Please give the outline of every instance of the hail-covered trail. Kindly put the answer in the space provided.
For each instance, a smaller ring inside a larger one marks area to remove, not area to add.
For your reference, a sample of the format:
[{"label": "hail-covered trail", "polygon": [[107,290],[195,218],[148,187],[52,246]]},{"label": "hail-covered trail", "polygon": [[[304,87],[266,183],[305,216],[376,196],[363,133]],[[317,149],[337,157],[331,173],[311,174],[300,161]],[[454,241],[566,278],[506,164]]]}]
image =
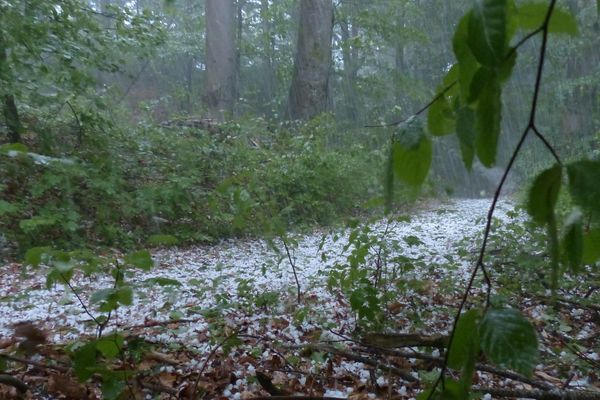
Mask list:
[{"label": "hail-covered trail", "polygon": [[[269,243],[263,240],[226,240],[217,245],[162,249],[154,252],[155,267],[148,272],[133,269],[125,278],[135,288],[133,304],[115,311],[105,332],[117,330],[144,337],[154,343],[179,344],[189,351],[180,365],[169,370],[183,375],[199,370],[215,346],[215,335],[238,332],[242,345],[216,363],[220,349],[204,369],[202,382],[217,381],[217,369],[229,365],[235,379],[214,389],[226,397],[243,398],[261,389],[253,376],[256,370],[271,368],[280,380],[291,379],[299,386],[311,384],[322,389],[321,394],[345,396],[357,386],[374,378],[363,363],[346,359],[327,368],[331,378],[321,381],[313,375],[327,364],[315,358],[308,369],[288,369],[294,362],[279,359],[298,357],[299,345],[311,341],[335,341],[352,335],[356,327],[356,316],[341,289],[327,286],[331,270],[345,263],[353,247],[347,247],[349,229],[326,233],[317,232],[296,238],[297,243],[289,243],[290,254],[297,271],[302,294],[301,303],[297,305],[296,284],[292,268],[280,238],[275,238]],[[380,221],[370,225],[371,235],[397,243],[386,257],[390,260],[401,254],[412,268],[396,271],[397,280],[426,282],[420,289],[407,286],[388,302],[395,306],[388,313],[397,332],[444,333],[449,329],[458,297],[441,298],[435,293],[441,285],[451,283],[456,294],[462,291],[471,272],[477,247],[480,241],[490,203],[490,199],[463,199],[437,205],[390,223]],[[62,343],[95,333],[95,326],[71,290],[62,284],[46,289],[44,269],[33,271],[16,264],[2,265],[3,281],[0,287],[0,337],[11,337],[14,323],[29,321],[49,332],[49,342]],[[85,304],[94,290],[113,287],[111,279],[76,276],[73,282]],[[512,204],[500,203],[495,216],[506,221]],[[431,304],[431,310],[415,312],[416,303],[421,306]],[[389,376],[377,376],[376,383],[384,386]],[[393,389],[408,396],[406,387],[398,386]],[[376,247],[366,262],[375,263]],[[93,306],[88,306],[91,313],[99,315]],[[345,378],[351,373],[354,380]]]}]

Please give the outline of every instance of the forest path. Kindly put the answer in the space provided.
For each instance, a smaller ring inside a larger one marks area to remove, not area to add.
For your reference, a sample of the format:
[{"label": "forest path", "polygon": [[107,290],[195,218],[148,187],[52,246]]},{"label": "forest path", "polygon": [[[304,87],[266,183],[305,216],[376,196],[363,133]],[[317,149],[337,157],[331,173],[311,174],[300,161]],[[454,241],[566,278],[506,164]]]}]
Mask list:
[{"label": "forest path", "polygon": [[[199,246],[183,249],[174,248],[159,250],[153,254],[156,266],[149,272],[139,271],[125,278],[136,287],[133,306],[120,308],[113,317],[114,327],[141,325],[150,320],[155,321],[193,317],[206,310],[251,309],[256,300],[270,310],[269,315],[289,316],[289,309],[294,307],[296,286],[292,269],[281,241],[276,239],[270,246],[265,240],[228,240],[213,246]],[[369,226],[371,237],[392,243],[388,260],[401,254],[415,269],[405,272],[401,278],[406,280],[427,279],[439,281],[452,276],[463,280],[470,273],[473,259],[459,257],[458,252],[461,247],[475,248],[475,238],[481,237],[490,199],[462,199],[442,204],[433,209],[387,224],[384,220]],[[20,274],[21,265],[3,265],[3,283],[0,289],[0,335],[11,335],[11,324],[21,321],[35,322],[53,334],[52,341],[61,342],[94,332],[93,325],[76,298],[67,287],[57,285],[49,290],[45,288],[44,270]],[[296,246],[289,246],[296,267],[303,297],[315,303],[327,321],[337,325],[341,316],[332,313],[347,313],[348,304],[340,304],[340,296],[325,289],[329,271],[336,265],[344,265],[351,250],[346,250],[349,232],[345,230],[325,234],[317,232],[298,237]],[[91,279],[80,277],[75,279],[75,286],[81,289],[81,296],[86,302],[92,290],[112,287],[112,282],[107,279]],[[178,332],[177,339],[192,345],[202,346],[197,337],[197,332],[207,329],[207,322],[203,318],[188,326],[187,332]],[[506,212],[512,207],[508,204],[501,204],[496,214],[499,219],[507,219]],[[265,318],[258,309],[254,319]],[[161,339],[169,341],[174,339],[171,333]],[[408,290],[407,297],[416,295]],[[374,245],[370,253],[378,250]],[[410,298],[397,300],[409,302]],[[366,264],[376,262],[368,259]]]}]

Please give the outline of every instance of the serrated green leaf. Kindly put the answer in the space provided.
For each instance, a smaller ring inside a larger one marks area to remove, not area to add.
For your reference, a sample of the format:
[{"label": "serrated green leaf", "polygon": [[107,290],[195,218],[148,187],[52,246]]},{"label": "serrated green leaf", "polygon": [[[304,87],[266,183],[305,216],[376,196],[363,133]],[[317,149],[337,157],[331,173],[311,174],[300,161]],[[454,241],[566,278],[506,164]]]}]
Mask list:
[{"label": "serrated green leaf", "polygon": [[495,78],[495,72],[490,68],[485,66],[481,66],[477,71],[473,77],[469,90],[469,95],[467,101],[469,105],[477,101],[490,80]]},{"label": "serrated green leaf", "polygon": [[473,54],[479,63],[489,66],[495,66],[500,64],[504,57],[506,48],[507,6],[507,0],[475,0],[469,19],[468,28],[468,44]]},{"label": "serrated green leaf", "polygon": [[596,230],[591,230],[584,235],[583,250],[583,254],[582,259],[583,263],[588,264],[593,264],[600,260],[600,229],[594,229]]},{"label": "serrated green leaf", "polygon": [[428,174],[432,159],[432,142],[423,134],[416,145],[411,147],[406,147],[396,141],[393,145],[393,156],[394,172],[397,177],[409,185],[419,186],[423,183]]},{"label": "serrated green leaf", "polygon": [[581,269],[583,254],[583,232],[582,213],[578,210],[574,210],[567,218],[564,224],[562,242],[563,252],[572,273],[578,273]]},{"label": "serrated green leaf", "polygon": [[152,258],[150,254],[147,250],[141,250],[127,255],[123,258],[128,265],[131,265],[146,271],[148,271],[152,268],[154,264]]},{"label": "serrated green leaf", "polygon": [[475,120],[476,136],[475,143],[476,153],[479,159],[484,166],[489,167],[494,166],[496,159],[497,148],[501,125],[501,114],[502,110],[501,97],[502,92],[497,77],[493,76],[487,82],[480,94],[475,114]]},{"label": "serrated green leaf", "polygon": [[[548,3],[544,2],[528,2],[517,7],[517,28],[530,31],[537,29],[542,26],[548,10]],[[574,16],[567,10],[555,6],[547,29],[551,33],[563,33],[573,35],[578,35],[578,25]]]},{"label": "serrated green leaf", "polygon": [[600,161],[583,160],[571,163],[567,167],[567,172],[569,180],[569,191],[575,202],[585,210],[594,213],[600,213]]},{"label": "serrated green leaf", "polygon": [[554,217],[554,209],[560,190],[562,182],[562,169],[560,165],[555,165],[539,174],[535,179],[533,184],[529,192],[527,207],[527,211],[534,221],[539,224],[548,224]]},{"label": "serrated green leaf", "polygon": [[502,366],[510,368],[527,376],[531,376],[538,359],[538,342],[535,330],[531,323],[516,309],[498,309],[490,308],[485,314],[480,325],[480,340],[481,348],[487,357],[495,363]]},{"label": "serrated green leaf", "polygon": [[459,140],[461,153],[464,165],[469,170],[471,170],[475,152],[476,129],[475,128],[475,114],[471,108],[463,107],[457,112],[456,129],[457,136]]}]

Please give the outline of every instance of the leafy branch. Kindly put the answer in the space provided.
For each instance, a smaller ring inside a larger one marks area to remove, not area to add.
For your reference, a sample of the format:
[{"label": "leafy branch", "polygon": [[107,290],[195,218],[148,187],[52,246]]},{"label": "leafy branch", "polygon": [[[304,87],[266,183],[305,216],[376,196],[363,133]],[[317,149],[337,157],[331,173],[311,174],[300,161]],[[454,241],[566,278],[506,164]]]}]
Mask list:
[{"label": "leafy branch", "polygon": [[[526,40],[538,33],[542,32],[542,42],[540,50],[534,89],[530,111],[529,121],[522,134],[512,154],[494,194],[487,216],[483,239],[476,264],[473,270],[454,319],[453,326],[448,339],[448,349],[452,348],[461,316],[471,292],[476,277],[481,270],[483,273],[487,288],[486,303],[486,310],[490,305],[491,281],[486,271],[484,260],[486,254],[487,244],[490,236],[492,221],[502,189],[527,137],[532,131],[543,142],[560,165],[560,159],[554,149],[536,127],[535,120],[537,113],[538,102],[544,64],[545,62],[548,37],[548,29],[551,16],[555,6],[556,0],[551,0],[543,23],[541,27],[525,37]],[[439,377],[434,384],[430,393],[428,399],[432,398],[439,383],[445,388],[445,378],[449,363],[450,350],[445,353],[444,360]],[[525,43],[522,40],[520,44]]]}]

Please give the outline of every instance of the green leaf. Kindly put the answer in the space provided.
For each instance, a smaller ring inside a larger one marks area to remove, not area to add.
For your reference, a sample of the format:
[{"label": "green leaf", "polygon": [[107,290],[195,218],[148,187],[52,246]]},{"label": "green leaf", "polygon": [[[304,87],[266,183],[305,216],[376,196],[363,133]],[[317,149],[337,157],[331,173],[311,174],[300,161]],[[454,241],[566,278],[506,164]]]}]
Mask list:
[{"label": "green leaf", "polygon": [[[537,29],[541,27],[548,11],[548,2],[532,2],[523,4],[517,7],[517,27],[528,31]],[[578,35],[578,25],[574,16],[567,10],[555,6],[549,23],[548,30],[551,33],[563,33],[573,35]]]},{"label": "green leaf", "polygon": [[471,50],[477,61],[484,65],[491,66],[496,66],[503,60],[506,48],[507,0],[475,0],[469,19],[468,28],[468,43]]},{"label": "green leaf", "polygon": [[448,366],[454,369],[460,370],[468,364],[475,362],[476,354],[479,348],[479,342],[478,327],[481,316],[481,310],[477,309],[471,309],[461,315],[457,325],[451,347],[449,351]]},{"label": "green leaf", "polygon": [[103,312],[108,312],[117,309],[120,303],[122,305],[131,305],[133,301],[133,292],[131,287],[127,286],[123,286],[116,288],[111,288],[98,290],[92,293],[90,297],[90,302],[94,304],[100,304],[99,310]]},{"label": "green leaf", "polygon": [[124,258],[126,263],[134,266],[143,270],[148,271],[152,268],[154,264],[152,258],[150,254],[147,250],[142,250],[126,255]]},{"label": "green leaf", "polygon": [[479,64],[472,53],[467,43],[468,35],[468,24],[470,14],[466,14],[459,22],[453,38],[453,50],[458,62],[458,82],[462,101],[466,102],[469,95],[470,87],[472,79],[479,67]]},{"label": "green leaf", "polygon": [[487,311],[480,324],[480,338],[481,348],[488,358],[498,365],[510,368],[527,376],[531,376],[538,359],[538,343],[535,330],[531,323],[516,309],[496,309],[492,308]]},{"label": "green leaf", "polygon": [[500,65],[498,69],[498,77],[500,82],[503,83],[507,81],[512,75],[513,70],[516,63],[518,53],[515,49],[510,55],[510,56],[505,58]]},{"label": "green leaf", "polygon": [[541,224],[549,224],[554,217],[554,208],[560,191],[562,180],[562,169],[560,165],[556,165],[551,168],[544,171],[537,176],[529,192],[527,207],[528,212],[536,223]]},{"label": "green leaf", "polygon": [[392,145],[394,170],[396,176],[407,184],[417,186],[421,185],[424,181],[429,171],[432,159],[432,144],[429,138],[423,133],[422,128],[409,126],[410,127],[401,129],[396,139]]},{"label": "green leaf", "polygon": [[498,140],[500,134],[501,124],[501,108],[502,110],[501,97],[502,91],[498,80],[494,75],[486,84],[479,95],[479,99],[475,113],[475,120],[476,136],[475,145],[477,155],[483,165],[487,167],[495,165]]},{"label": "green leaf", "polygon": [[133,301],[133,289],[129,286],[122,286],[118,288],[116,296],[118,303],[122,304],[123,305],[131,305]]},{"label": "green leaf", "polygon": [[495,72],[490,68],[485,66],[481,66],[477,71],[473,77],[470,86],[469,91],[469,95],[467,101],[469,105],[477,101],[490,80],[495,79]]},{"label": "green leaf", "polygon": [[96,342],[91,342],[86,344],[74,352],[73,356],[74,366],[74,370],[75,374],[80,381],[85,381],[91,377],[94,373],[97,365],[96,360]]},{"label": "green leaf", "polygon": [[570,268],[572,273],[576,273],[580,271],[582,263],[583,253],[583,232],[582,213],[578,210],[574,210],[567,218],[564,224],[562,243],[563,252]]},{"label": "green leaf", "polygon": [[105,338],[97,341],[96,345],[96,349],[105,357],[109,359],[113,359],[119,355],[121,350],[119,346],[116,341],[110,338]]},{"label": "green leaf", "polygon": [[104,373],[102,377],[102,393],[103,399],[110,400],[114,400],[119,399],[126,387],[125,383],[122,379],[118,379],[117,375],[113,373],[112,374]]},{"label": "green leaf", "polygon": [[571,163],[567,167],[567,172],[569,180],[569,191],[575,202],[585,210],[595,214],[600,212],[600,161],[583,160]]},{"label": "green leaf", "polygon": [[454,119],[451,107],[445,95],[443,95],[431,105],[428,111],[428,129],[431,134],[435,136],[441,136],[449,134],[454,131]]},{"label": "green leaf", "polygon": [[471,170],[475,152],[476,131],[475,126],[475,113],[468,107],[463,107],[457,112],[456,129],[457,136],[459,140],[461,153],[464,165],[469,170]]},{"label": "green leaf", "polygon": [[600,260],[600,229],[594,229],[596,230],[591,230],[584,235],[583,250],[583,255],[582,259],[583,263],[588,264],[592,264]]},{"label": "green leaf", "polygon": [[50,251],[51,253],[51,247],[35,247],[28,250],[25,254],[24,263],[31,266],[36,267],[40,265],[44,261],[44,256],[47,256]]}]

